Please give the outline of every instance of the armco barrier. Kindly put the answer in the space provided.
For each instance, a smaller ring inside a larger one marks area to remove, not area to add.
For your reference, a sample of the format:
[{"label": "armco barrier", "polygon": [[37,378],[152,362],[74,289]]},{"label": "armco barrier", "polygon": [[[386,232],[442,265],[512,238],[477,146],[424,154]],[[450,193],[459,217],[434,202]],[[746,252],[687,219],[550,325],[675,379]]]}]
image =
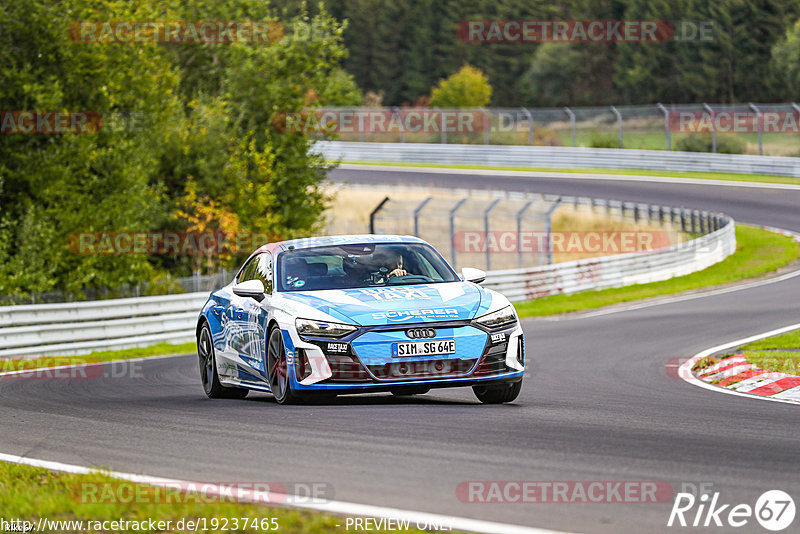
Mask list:
[{"label": "armco barrier", "polygon": [[144,346],[163,341],[177,343],[192,341],[198,312],[208,297],[207,292],[185,294],[83,302],[0,307],[0,358],[19,358],[58,355],[84,354],[97,350],[117,349]]},{"label": "armco barrier", "polygon": [[[31,358],[50,355],[84,354],[97,350],[136,347],[164,341],[176,343],[192,341],[198,313],[209,294],[205,292],[186,294],[86,302],[0,307],[0,358]],[[501,292],[514,301],[561,293],[567,294],[590,289],[600,289],[663,280],[701,270],[720,261],[735,251],[736,245],[734,221],[725,215],[674,208],[636,205],[588,198],[570,198],[570,202],[609,207],[632,211],[637,218],[642,213],[679,224],[684,230],[705,233],[701,237],[657,251],[609,256],[528,268],[488,272],[484,285]]]},{"label": "armco barrier", "polygon": [[722,260],[734,252],[736,247],[735,226],[732,219],[725,217],[722,227],[711,233],[692,240],[654,252],[624,254],[553,264],[534,268],[493,271],[488,274],[484,285],[500,292],[513,301],[525,300],[556,294],[569,294],[585,290],[603,289],[665,280],[677,276],[681,276],[704,269]]},{"label": "armco barrier", "polygon": [[510,166],[552,168],[646,169],[664,171],[692,171],[759,174],[793,177],[800,177],[800,157],[764,156],[651,150],[569,147],[443,144],[318,141],[314,149],[330,161],[367,162],[426,163],[447,164],[468,164],[506,167]]}]

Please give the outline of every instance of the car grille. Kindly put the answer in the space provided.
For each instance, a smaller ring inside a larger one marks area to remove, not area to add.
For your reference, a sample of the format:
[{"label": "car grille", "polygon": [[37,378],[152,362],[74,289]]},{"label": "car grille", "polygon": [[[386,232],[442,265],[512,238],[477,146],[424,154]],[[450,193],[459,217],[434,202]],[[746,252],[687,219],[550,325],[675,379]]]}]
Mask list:
[{"label": "car grille", "polygon": [[478,358],[473,359],[445,359],[414,361],[403,361],[391,362],[381,365],[368,366],[370,372],[379,379],[435,378],[447,378],[465,375],[475,366]]},{"label": "car grille", "polygon": [[368,382],[373,380],[362,364],[349,355],[341,355],[325,354],[332,372],[332,376],[326,380],[329,382],[342,382],[346,383],[357,382]]}]

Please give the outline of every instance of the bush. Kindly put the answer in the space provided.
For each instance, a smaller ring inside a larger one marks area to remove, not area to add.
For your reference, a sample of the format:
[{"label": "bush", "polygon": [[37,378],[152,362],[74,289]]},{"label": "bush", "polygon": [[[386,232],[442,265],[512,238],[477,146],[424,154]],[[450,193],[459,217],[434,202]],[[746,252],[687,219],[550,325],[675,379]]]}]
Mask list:
[{"label": "bush", "polygon": [[487,78],[479,69],[466,65],[445,80],[441,80],[438,86],[433,90],[430,102],[432,106],[449,108],[464,107],[483,107],[489,103],[492,90]]},{"label": "bush", "polygon": [[[690,134],[678,141],[675,146],[676,150],[688,152],[712,152],[713,146],[712,134]],[[736,136],[727,134],[717,134],[717,152],[728,154],[740,154],[745,153],[747,145],[745,141]]]},{"label": "bush", "polygon": [[589,146],[595,148],[619,148],[618,136],[610,133],[605,133],[594,130],[590,133],[589,142]]}]

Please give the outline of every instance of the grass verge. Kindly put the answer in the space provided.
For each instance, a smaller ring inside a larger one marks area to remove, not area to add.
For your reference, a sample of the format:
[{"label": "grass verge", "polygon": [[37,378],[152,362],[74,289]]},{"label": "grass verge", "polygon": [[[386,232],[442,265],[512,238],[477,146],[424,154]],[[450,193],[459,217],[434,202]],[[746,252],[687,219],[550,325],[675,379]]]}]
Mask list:
[{"label": "grass verge", "polygon": [[[101,474],[77,475],[49,471],[41,468],[0,462],[0,509],[5,520],[24,519],[36,525],[41,517],[52,521],[83,521],[83,526],[61,524],[45,530],[60,532],[195,532],[186,522],[192,521],[201,526],[197,531],[273,532],[300,534],[320,534],[338,532],[362,532],[357,528],[346,528],[346,518],[316,512],[262,505],[245,504],[229,499],[212,498],[197,494],[181,493],[161,487],[136,485]],[[142,530],[129,524],[124,528],[110,528],[94,522],[119,521],[144,522]],[[150,527],[149,520],[173,522],[168,528]],[[389,531],[378,529],[368,532],[383,533]],[[183,519],[183,528],[177,523]],[[423,532],[412,528],[411,532]]]},{"label": "grass verge", "polygon": [[689,171],[661,171],[645,169],[617,169],[585,168],[563,169],[534,167],[496,166],[453,164],[413,163],[403,162],[394,163],[390,162],[376,162],[342,161],[343,164],[350,164],[384,166],[468,169],[481,170],[524,171],[573,174],[583,174],[587,173],[596,174],[642,176],[700,179],[730,181],[743,181],[765,183],[791,184],[800,185],[800,179],[796,178],[768,175]]},{"label": "grass verge", "polygon": [[704,358],[696,363],[693,368],[695,372],[699,371],[732,356],[744,356],[747,361],[768,372],[780,372],[800,376],[800,330],[795,330],[784,334],[764,339],[739,347],[735,351],[721,356]]},{"label": "grass verge", "polygon": [[648,298],[673,294],[735,282],[773,272],[797,259],[800,251],[796,243],[790,238],[755,227],[738,224],[736,228],[737,248],[736,252],[724,260],[702,271],[664,281],[595,291],[589,291],[568,295],[555,295],[515,304],[520,317],[554,315],[591,309]]},{"label": "grass verge", "polygon": [[160,356],[179,354],[190,354],[196,352],[196,345],[193,341],[188,343],[178,344],[161,343],[145,347],[108,351],[100,351],[78,356],[51,356],[27,360],[0,360],[0,373],[19,370],[28,370],[69,365],[77,365],[107,362],[145,357]]}]

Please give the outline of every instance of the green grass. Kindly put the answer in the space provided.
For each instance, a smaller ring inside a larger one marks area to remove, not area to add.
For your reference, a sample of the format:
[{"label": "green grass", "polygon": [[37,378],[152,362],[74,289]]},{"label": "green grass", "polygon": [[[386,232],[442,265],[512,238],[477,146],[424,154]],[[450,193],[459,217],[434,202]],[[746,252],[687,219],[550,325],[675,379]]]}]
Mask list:
[{"label": "green grass", "polygon": [[776,350],[777,351],[745,351],[744,354],[748,362],[753,364],[760,368],[770,372],[780,372],[795,375],[800,375],[800,352],[792,352]]},{"label": "green grass", "polygon": [[674,171],[659,171],[643,169],[602,169],[598,168],[568,169],[561,169],[534,167],[491,166],[456,164],[407,163],[342,161],[343,164],[351,164],[385,166],[421,167],[430,168],[444,168],[488,170],[525,171],[574,174],[582,174],[586,173],[597,174],[665,177],[703,179],[729,181],[746,181],[763,183],[800,184],[800,178],[753,174],[722,173],[691,171],[684,172]]},{"label": "green grass", "polygon": [[741,347],[746,350],[766,350],[775,349],[796,348],[800,349],[800,330],[796,330],[781,335],[760,340]]},{"label": "green grass", "polygon": [[693,371],[699,371],[724,359],[736,355],[744,356],[748,362],[769,372],[780,372],[800,376],[800,330],[795,330],[784,334],[756,341],[738,348],[733,352],[721,356],[705,358],[695,364]]},{"label": "green grass", "polygon": [[[355,533],[363,530],[346,527],[345,518],[317,512],[271,506],[225,502],[195,494],[179,493],[175,490],[136,485],[101,474],[77,475],[53,472],[40,468],[0,462],[0,508],[4,520],[23,519],[36,523],[41,517],[51,520],[113,521],[117,520],[139,521],[152,519],[158,521],[172,521],[172,529],[159,529],[128,530],[85,528],[79,531],[73,528],[61,528],[57,532],[182,532],[195,531],[187,528],[174,530],[179,520],[195,520],[204,518],[211,532],[221,532],[226,519],[229,531],[258,533],[273,532],[298,534]],[[252,520],[259,522],[266,518],[269,527],[269,518],[275,518],[279,528],[272,530],[252,528]],[[219,528],[211,528],[212,517],[217,519]],[[239,519],[239,529],[233,529],[235,517]],[[384,530],[369,530],[375,533],[388,532]],[[241,528],[246,519],[249,528]]]},{"label": "green grass", "polygon": [[664,281],[595,291],[589,291],[568,295],[555,295],[515,304],[520,317],[554,315],[591,309],[648,298],[676,294],[686,291],[721,285],[759,276],[772,272],[794,261],[798,256],[798,246],[791,238],[746,225],[736,225],[737,251],[724,260],[702,271]]},{"label": "green grass", "polygon": [[72,356],[51,356],[28,360],[0,360],[0,372],[34,369],[70,365],[106,362],[145,357],[180,354],[190,354],[196,352],[196,345],[193,341],[188,343],[178,344],[161,343],[141,348],[133,348],[110,351],[97,351],[86,355]]}]

